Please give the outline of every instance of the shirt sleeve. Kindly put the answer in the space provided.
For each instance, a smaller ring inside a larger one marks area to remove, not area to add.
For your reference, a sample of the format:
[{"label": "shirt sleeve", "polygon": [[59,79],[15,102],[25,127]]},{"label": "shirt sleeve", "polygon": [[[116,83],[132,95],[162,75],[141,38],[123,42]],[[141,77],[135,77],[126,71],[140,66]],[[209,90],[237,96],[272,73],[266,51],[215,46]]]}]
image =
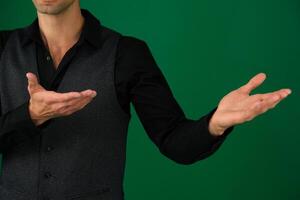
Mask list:
[{"label": "shirt sleeve", "polygon": [[16,108],[0,116],[0,153],[4,152],[6,150],[10,147],[14,145],[18,144],[31,137],[38,133],[39,133],[39,127],[34,124],[30,116],[29,109],[29,99],[28,101],[22,104]]},{"label": "shirt sleeve", "polygon": [[[0,153],[2,153],[8,148],[21,142],[36,133],[40,129],[32,122],[29,112],[29,100],[16,108],[6,113],[2,114],[1,105],[1,99],[0,102]],[[9,36],[10,31],[0,31],[0,60],[2,53],[5,44]]]},{"label": "shirt sleeve", "polygon": [[216,107],[210,110],[207,114],[202,116],[195,120],[188,119],[174,97],[166,79],[157,64],[147,44],[143,41],[133,37],[128,36],[124,36],[119,45],[117,64],[118,70],[117,76],[118,80],[118,87],[123,89],[123,93],[119,93],[120,96],[125,97],[127,93],[148,136],[156,145],[159,149],[161,153],[177,163],[184,164],[191,164],[197,161],[205,158],[212,154],[217,150],[234,127],[228,128],[222,136],[214,136],[209,132],[208,127],[209,121],[216,109]]}]

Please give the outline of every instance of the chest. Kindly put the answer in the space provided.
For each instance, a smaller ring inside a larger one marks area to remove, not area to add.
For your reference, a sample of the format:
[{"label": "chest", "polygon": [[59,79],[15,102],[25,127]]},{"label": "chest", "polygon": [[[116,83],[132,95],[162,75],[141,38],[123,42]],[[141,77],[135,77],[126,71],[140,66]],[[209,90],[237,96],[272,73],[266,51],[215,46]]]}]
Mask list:
[{"label": "chest", "polygon": [[[106,107],[113,107],[112,105],[116,100],[113,77],[114,57],[108,55],[112,52],[100,51],[96,51],[92,48],[83,46],[83,47],[74,51],[66,53],[54,75],[50,83],[50,89],[59,92],[63,92],[80,91],[88,89],[94,90],[99,94],[86,110],[89,114],[93,113],[97,116],[97,111],[102,110]],[[29,71],[37,75],[40,82],[42,78],[39,68],[42,68],[37,57],[36,45],[29,45],[23,49],[18,49],[14,44],[6,48],[3,58],[0,63],[1,68],[0,79],[1,112],[6,112],[15,108],[30,98],[27,89],[27,82],[26,73]]]},{"label": "chest", "polygon": [[74,56],[71,54],[75,54],[72,52],[76,50],[76,48],[75,44],[72,44],[66,47],[49,47],[49,49],[47,50],[44,48],[43,47],[39,48],[42,52],[42,53],[47,55],[46,58],[47,61],[51,63],[54,70],[57,70],[58,66],[59,66],[63,59],[64,58],[68,56]]}]

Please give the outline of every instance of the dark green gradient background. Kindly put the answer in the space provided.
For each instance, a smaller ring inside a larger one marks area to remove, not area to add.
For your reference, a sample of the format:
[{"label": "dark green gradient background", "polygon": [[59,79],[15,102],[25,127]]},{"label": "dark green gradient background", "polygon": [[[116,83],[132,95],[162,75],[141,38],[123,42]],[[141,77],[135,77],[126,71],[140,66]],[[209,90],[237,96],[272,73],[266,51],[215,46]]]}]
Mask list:
[{"label": "dark green gradient background", "polygon": [[[133,108],[128,138],[127,161],[125,180],[125,193],[128,200],[139,200],[168,199],[176,200],[191,199],[233,200],[237,199],[250,200],[256,199],[261,200],[300,200],[299,118],[300,114],[299,104],[300,62],[300,2],[296,0],[183,0],[154,0],[150,1],[122,0],[103,1],[99,0],[82,1],[82,7],[87,8],[101,20],[102,24],[122,33],[146,40],[158,64],[166,77],[177,100],[189,118],[197,119],[212,109],[225,94],[247,82],[255,73],[264,72],[268,75],[263,85],[255,90],[254,93],[262,93],[288,87],[294,90],[292,94],[275,108],[249,122],[237,126],[218,151],[210,157],[195,164],[187,166],[177,164],[160,154],[145,132]],[[0,30],[25,26],[35,18],[35,11],[31,1],[18,0],[4,1],[0,1]]]}]

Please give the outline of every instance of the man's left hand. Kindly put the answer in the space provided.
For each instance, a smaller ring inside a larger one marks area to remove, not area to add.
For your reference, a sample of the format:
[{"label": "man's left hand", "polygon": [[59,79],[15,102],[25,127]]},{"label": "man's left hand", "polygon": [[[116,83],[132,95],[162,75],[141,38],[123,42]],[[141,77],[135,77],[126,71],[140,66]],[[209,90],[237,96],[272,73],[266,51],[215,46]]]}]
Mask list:
[{"label": "man's left hand", "polygon": [[257,116],[276,106],[280,101],[286,97],[291,93],[291,89],[281,89],[273,92],[262,94],[258,94],[250,95],[250,92],[257,87],[262,84],[266,77],[265,73],[259,73],[250,79],[248,83],[235,90],[232,91],[222,98],[218,105],[217,109],[214,113],[210,120],[209,125],[209,130],[211,134],[215,136],[219,136],[223,134],[226,129],[232,126],[246,122],[251,120]]}]

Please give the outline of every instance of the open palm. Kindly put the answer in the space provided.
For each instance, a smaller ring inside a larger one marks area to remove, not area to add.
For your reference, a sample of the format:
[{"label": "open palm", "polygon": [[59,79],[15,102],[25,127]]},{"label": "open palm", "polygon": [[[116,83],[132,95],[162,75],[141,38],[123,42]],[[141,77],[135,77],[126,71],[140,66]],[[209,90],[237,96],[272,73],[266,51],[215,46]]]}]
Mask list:
[{"label": "open palm", "polygon": [[250,95],[250,92],[257,87],[262,84],[266,77],[265,73],[259,73],[250,79],[248,83],[235,90],[232,91],[223,97],[219,103],[217,109],[211,119],[210,127],[212,132],[216,132],[216,136],[220,131],[221,135],[224,131],[224,130],[231,126],[243,123],[251,120],[255,117],[265,112],[271,108],[273,108],[284,98],[291,93],[291,89],[281,89],[270,93],[258,94]]}]

